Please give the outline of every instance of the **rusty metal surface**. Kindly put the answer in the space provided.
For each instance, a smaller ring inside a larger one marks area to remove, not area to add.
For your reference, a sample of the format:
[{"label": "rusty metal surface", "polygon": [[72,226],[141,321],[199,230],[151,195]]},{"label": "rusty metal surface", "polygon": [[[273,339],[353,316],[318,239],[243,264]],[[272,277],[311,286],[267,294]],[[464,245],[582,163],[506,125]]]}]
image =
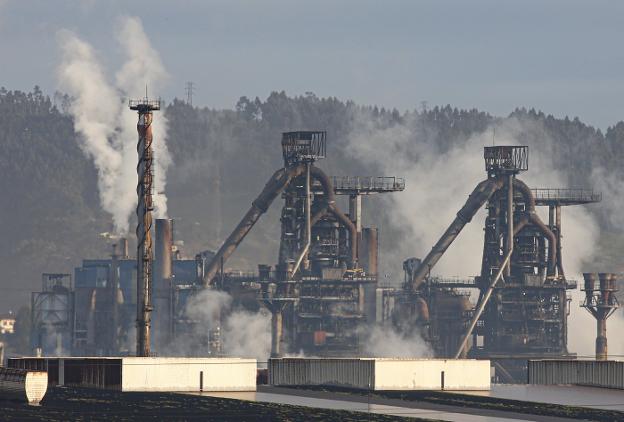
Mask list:
[{"label": "rusty metal surface", "polygon": [[607,342],[607,330],[606,321],[615,311],[619,307],[619,303],[615,294],[618,290],[617,285],[617,276],[612,273],[584,273],[584,285],[585,299],[581,306],[585,308],[597,320],[596,353],[596,360],[603,361],[607,360],[608,353]]},{"label": "rusty metal surface", "polygon": [[137,242],[137,341],[136,356],[150,356],[150,335],[152,306],[151,299],[152,265],[153,258],[151,233],[153,202],[152,194],[153,190],[153,150],[152,143],[153,139],[151,126],[153,117],[152,110],[160,110],[160,101],[151,101],[146,98],[142,100],[130,100],[129,105],[130,109],[138,111],[138,121],[137,125],[138,137],[137,151],[139,158],[137,169],[137,173],[139,181],[137,187],[138,204],[136,210],[138,221],[136,230]]}]

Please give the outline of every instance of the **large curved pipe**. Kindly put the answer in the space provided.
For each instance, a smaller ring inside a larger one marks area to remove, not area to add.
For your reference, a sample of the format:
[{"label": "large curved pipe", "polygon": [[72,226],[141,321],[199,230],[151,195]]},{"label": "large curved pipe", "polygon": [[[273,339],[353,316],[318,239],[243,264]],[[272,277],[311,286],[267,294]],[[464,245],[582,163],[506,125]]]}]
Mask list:
[{"label": "large curved pipe", "polygon": [[555,235],[542,221],[536,213],[530,213],[530,219],[531,223],[538,227],[538,228],[543,235],[548,238],[549,244],[549,255],[548,270],[547,275],[555,275],[555,269],[557,249],[557,240]]},{"label": "large curved pipe", "polygon": [[535,212],[536,202],[533,194],[530,188],[522,181],[514,177],[514,189],[521,193],[525,202],[528,206],[527,212]]},{"label": "large curved pipe", "polygon": [[294,178],[302,174],[306,169],[305,165],[301,164],[293,167],[283,168],[275,172],[269,180],[260,194],[253,202],[251,207],[241,220],[234,230],[223,244],[208,266],[203,279],[203,286],[205,287],[211,284],[213,279],[217,272],[221,263],[226,261],[236,249],[257,221],[268,209],[274,200],[288,185]]},{"label": "large curved pipe", "polygon": [[335,194],[333,185],[330,179],[320,168],[316,167],[311,167],[310,170],[311,177],[316,180],[321,184],[323,191],[326,196],[328,205],[335,204]]},{"label": "large curved pipe", "polygon": [[357,267],[357,231],[356,227],[350,219],[343,213],[339,210],[335,204],[331,204],[329,207],[329,212],[334,215],[338,221],[348,229],[350,234],[350,262],[349,264],[351,270]]},{"label": "large curved pipe", "polygon": [[417,290],[420,285],[426,276],[435,265],[459,234],[463,228],[473,217],[480,208],[488,201],[491,196],[503,186],[504,180],[500,179],[486,179],[477,185],[477,186],[469,196],[465,204],[458,212],[456,217],[416,270],[410,283],[413,290]]},{"label": "large curved pipe", "polygon": [[536,202],[533,194],[529,187],[523,182],[515,178],[514,183],[514,188],[520,192],[528,206],[528,217],[530,222],[536,226],[544,236],[548,238],[549,244],[549,258],[547,275],[555,275],[555,266],[557,262],[557,240],[556,236],[548,226],[544,224],[540,217],[536,214],[535,209]]},{"label": "large curved pipe", "polygon": [[327,198],[327,210],[336,217],[339,222],[349,230],[350,236],[350,268],[355,268],[357,265],[357,229],[353,223],[338,207],[335,202],[335,195],[333,185],[330,179],[320,168],[312,167],[311,170],[311,176],[320,183]]}]

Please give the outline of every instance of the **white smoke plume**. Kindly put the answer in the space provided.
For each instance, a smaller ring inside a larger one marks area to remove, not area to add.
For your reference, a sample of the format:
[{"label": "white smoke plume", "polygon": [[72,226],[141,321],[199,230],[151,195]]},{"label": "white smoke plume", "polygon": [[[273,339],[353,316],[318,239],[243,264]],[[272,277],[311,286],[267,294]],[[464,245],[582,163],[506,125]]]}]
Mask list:
[{"label": "white smoke plume", "polygon": [[392,327],[382,326],[374,326],[367,332],[364,353],[371,357],[384,358],[417,358],[432,357],[433,353],[428,344],[416,333],[411,336],[405,336],[395,331]]},{"label": "white smoke plume", "polygon": [[[63,54],[58,70],[59,87],[73,97],[70,111],[74,119],[75,130],[80,133],[80,147],[87,156],[92,159],[98,172],[98,184],[100,200],[104,209],[111,214],[116,233],[124,234],[128,231],[130,219],[136,205],[136,164],[138,159],[136,149],[136,113],[129,110],[126,99],[130,96],[143,97],[147,83],[154,92],[163,84],[167,75],[157,52],[152,48],[139,20],[135,18],[121,18],[118,41],[125,54],[125,63],[117,73],[115,85],[109,82],[103,65],[98,59],[94,48],[71,31],[63,30],[58,33],[58,40]],[[171,161],[165,142],[166,134],[166,120],[160,115],[154,117],[155,183],[154,201],[156,218],[164,218],[168,212],[164,192],[167,169]]]},{"label": "white smoke plume", "polygon": [[256,358],[260,362],[266,362],[270,354],[271,342],[270,314],[265,308],[255,313],[246,310],[232,309],[232,298],[228,293],[209,289],[205,289],[190,298],[185,309],[185,313],[188,318],[196,322],[195,329],[191,334],[192,338],[180,338],[176,340],[175,350],[170,351],[173,355],[196,355],[198,351],[193,349],[198,348],[193,342],[198,338],[208,338],[210,330],[220,327],[220,332],[224,355],[238,357]]},{"label": "white smoke plume", "polygon": [[[494,126],[478,135],[467,137],[445,151],[428,136],[426,125],[415,115],[408,116],[403,123],[388,123],[366,113],[360,112],[353,117],[353,128],[349,137],[349,146],[359,160],[386,173],[406,177],[406,189],[404,193],[385,197],[392,221],[400,221],[404,236],[391,245],[392,250],[384,254],[385,259],[394,257],[396,262],[389,261],[394,278],[400,280],[401,260],[411,256],[423,258],[442,234],[477,183],[486,178],[483,157],[483,146],[492,145],[494,132],[496,145],[529,145],[529,171],[518,176],[531,187],[567,187],[567,176],[556,168],[551,158],[553,142],[538,123],[522,121],[512,118],[498,120]],[[599,228],[593,216],[582,206],[564,207],[562,216],[563,262],[567,278],[582,281],[582,272],[596,251],[599,235]],[[440,275],[467,277],[480,273],[483,243],[483,224],[485,213],[482,209],[466,227],[432,272]],[[592,355],[594,351],[595,320],[579,305],[583,294],[578,289],[571,294],[568,349],[581,355]],[[619,353],[624,347],[622,340],[619,344],[610,343],[610,353]],[[543,220],[548,221],[544,210],[537,209]],[[613,331],[618,322],[612,319]]]}]

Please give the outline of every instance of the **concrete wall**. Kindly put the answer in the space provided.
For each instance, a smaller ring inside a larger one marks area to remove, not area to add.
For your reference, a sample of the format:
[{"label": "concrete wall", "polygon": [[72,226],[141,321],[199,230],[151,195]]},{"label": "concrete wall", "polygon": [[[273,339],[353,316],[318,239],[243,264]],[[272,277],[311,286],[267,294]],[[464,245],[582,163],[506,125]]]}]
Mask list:
[{"label": "concrete wall", "polygon": [[375,359],[375,390],[490,390],[490,362],[486,360],[462,360],[420,359]]},{"label": "concrete wall", "polygon": [[551,385],[573,385],[624,389],[624,362],[620,361],[587,361],[565,360],[541,360],[539,361],[528,361],[528,384]]},{"label": "concrete wall", "polygon": [[490,362],[483,360],[404,359],[359,358],[327,359],[283,358],[269,360],[269,384],[277,386],[294,386],[319,385],[338,386],[369,390],[490,390]]},{"label": "concrete wall", "polygon": [[122,391],[256,391],[256,384],[257,363],[255,359],[217,358],[151,358],[129,357],[122,360]]}]

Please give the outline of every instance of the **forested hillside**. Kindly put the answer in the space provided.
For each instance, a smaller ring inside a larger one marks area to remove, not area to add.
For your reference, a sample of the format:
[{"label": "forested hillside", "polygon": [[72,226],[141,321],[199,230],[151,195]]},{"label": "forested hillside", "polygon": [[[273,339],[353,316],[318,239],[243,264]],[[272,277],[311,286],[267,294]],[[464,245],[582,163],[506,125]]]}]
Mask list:
[{"label": "forested hillside", "polygon": [[[272,93],[266,100],[241,98],[232,110],[215,110],[190,106],[178,99],[171,102],[164,111],[169,122],[168,145],[174,163],[169,169],[167,189],[170,217],[176,218],[176,237],[185,242],[183,249],[189,256],[202,249],[216,248],[247,209],[268,178],[281,164],[280,133],[287,130],[318,129],[328,131],[328,157],[319,164],[333,175],[382,175],[388,168],[364,159],[354,151],[358,146],[352,135],[364,122],[382,133],[409,132],[398,151],[416,162],[425,158],[416,146],[421,141],[443,155],[475,136],[486,136],[491,127],[515,121],[523,129],[516,132],[516,140],[540,148],[542,141],[552,157],[550,164],[570,187],[598,186],[605,191],[605,202],[590,209],[607,241],[602,242],[602,261],[612,266],[618,263],[616,254],[609,251],[621,235],[618,181],[622,177],[621,163],[624,158],[624,122],[617,122],[604,133],[575,119],[557,118],[534,110],[518,109],[505,117],[496,117],[477,110],[461,110],[448,106],[408,112],[359,105],[334,98],[319,98],[310,93],[292,98],[283,93]],[[0,286],[5,293],[0,297],[0,311],[15,309],[29,300],[29,291],[39,287],[41,272],[71,272],[83,257],[96,257],[108,254],[110,241],[100,234],[112,229],[111,217],[102,211],[98,202],[96,170],[79,148],[71,117],[66,111],[70,99],[58,93],[50,98],[36,88],[31,93],[3,89],[0,93],[0,182],[3,198],[0,213],[3,237],[0,246]],[[279,210],[274,207],[242,246],[231,264],[252,269],[257,262],[274,263],[278,238]],[[381,198],[367,198],[366,218],[369,223],[382,227],[382,250],[394,251],[394,244],[405,232]],[[427,251],[401,251],[396,260]],[[382,138],[378,148],[386,149],[397,145]],[[470,180],[459,190],[467,194],[473,189]],[[408,183],[418,183],[417,178],[408,179]]]}]

